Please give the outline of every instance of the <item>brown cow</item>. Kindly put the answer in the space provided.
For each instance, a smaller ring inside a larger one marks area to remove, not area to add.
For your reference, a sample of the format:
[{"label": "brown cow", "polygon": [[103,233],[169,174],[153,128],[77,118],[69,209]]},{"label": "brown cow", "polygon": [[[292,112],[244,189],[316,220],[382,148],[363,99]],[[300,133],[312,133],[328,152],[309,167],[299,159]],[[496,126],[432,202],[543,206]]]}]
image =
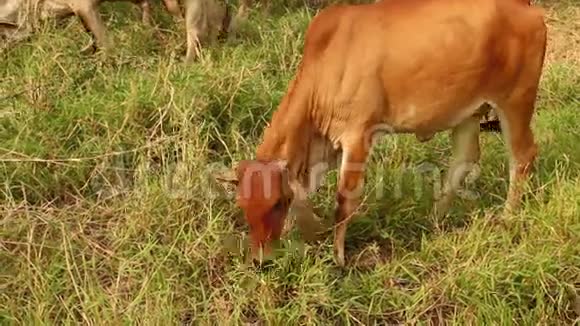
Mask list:
[{"label": "brown cow", "polygon": [[279,239],[290,206],[307,203],[306,195],[317,188],[322,176],[329,168],[340,167],[334,230],[334,252],[337,263],[344,266],[344,241],[348,223],[358,207],[364,178],[364,169],[375,135],[409,133],[426,142],[437,133],[450,130],[453,156],[451,164],[444,181],[443,194],[434,204],[434,213],[440,216],[446,213],[462,181],[480,158],[479,135],[479,119],[492,107],[497,110],[510,154],[510,185],[505,205],[506,211],[517,208],[521,199],[521,185],[527,178],[537,154],[537,147],[530,127],[539,81],[543,67],[547,35],[542,10],[525,4],[520,0],[387,0],[378,3],[363,5],[335,5],[322,10],[311,22],[306,33],[302,60],[296,74],[264,134],[254,159],[239,162],[236,169],[237,201],[249,225],[254,260],[262,253],[269,256],[272,241]]}]

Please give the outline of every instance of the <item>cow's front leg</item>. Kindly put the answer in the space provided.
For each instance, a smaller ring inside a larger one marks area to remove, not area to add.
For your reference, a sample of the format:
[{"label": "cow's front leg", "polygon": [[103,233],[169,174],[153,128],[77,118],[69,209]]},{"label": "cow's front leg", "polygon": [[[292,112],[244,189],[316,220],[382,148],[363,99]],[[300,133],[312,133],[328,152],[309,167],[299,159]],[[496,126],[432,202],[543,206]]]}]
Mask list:
[{"label": "cow's front leg", "polygon": [[337,195],[337,207],[335,212],[334,251],[335,260],[339,266],[345,266],[345,256],[344,251],[345,237],[348,224],[353,216],[360,203],[360,198],[362,194],[364,185],[364,175],[365,165],[369,151],[365,142],[362,138],[360,141],[352,142],[343,147],[342,162],[340,169],[338,190]]}]

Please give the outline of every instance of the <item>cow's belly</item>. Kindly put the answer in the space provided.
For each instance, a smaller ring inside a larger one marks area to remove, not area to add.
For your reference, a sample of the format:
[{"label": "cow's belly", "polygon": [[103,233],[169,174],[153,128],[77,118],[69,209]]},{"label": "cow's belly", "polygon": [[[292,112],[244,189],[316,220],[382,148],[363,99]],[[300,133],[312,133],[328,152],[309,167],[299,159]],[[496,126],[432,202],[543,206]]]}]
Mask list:
[{"label": "cow's belly", "polygon": [[479,116],[484,114],[491,108],[485,103],[488,103],[494,106],[490,100],[482,98],[478,98],[458,105],[436,106],[438,105],[418,105],[409,103],[393,110],[394,112],[383,123],[391,128],[394,133],[408,133],[415,134],[420,141],[425,141],[431,139],[436,133],[454,128],[471,116],[475,115]]},{"label": "cow's belly", "polygon": [[[71,0],[44,0],[42,8],[42,17],[43,19],[51,17],[61,17],[68,16],[74,13],[73,9],[71,5]],[[72,0],[74,1],[78,1],[79,3],[86,0]]]}]

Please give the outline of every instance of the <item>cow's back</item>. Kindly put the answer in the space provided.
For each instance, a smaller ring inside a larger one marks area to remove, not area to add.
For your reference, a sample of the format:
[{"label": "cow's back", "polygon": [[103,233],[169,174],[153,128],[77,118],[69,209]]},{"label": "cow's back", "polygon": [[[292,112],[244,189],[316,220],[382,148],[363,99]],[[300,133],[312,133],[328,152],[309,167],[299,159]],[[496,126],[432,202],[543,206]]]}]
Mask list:
[{"label": "cow's back", "polygon": [[322,12],[315,18],[309,29],[304,52],[307,73],[315,93],[315,116],[330,115],[338,128],[373,122],[384,122],[401,131],[420,129],[442,130],[466,117],[457,114],[461,108],[476,106],[483,100],[492,101],[517,78],[520,65],[518,61],[525,51],[524,34],[533,32],[534,9],[514,0],[478,0],[474,1],[454,0],[389,0],[379,3],[360,6],[338,6]]}]

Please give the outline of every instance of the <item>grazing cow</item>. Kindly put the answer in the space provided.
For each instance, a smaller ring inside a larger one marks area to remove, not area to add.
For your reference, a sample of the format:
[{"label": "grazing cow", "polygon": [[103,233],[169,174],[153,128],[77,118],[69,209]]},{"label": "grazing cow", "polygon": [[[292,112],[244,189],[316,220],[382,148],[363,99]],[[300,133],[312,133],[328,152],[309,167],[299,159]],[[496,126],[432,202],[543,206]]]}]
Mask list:
[{"label": "grazing cow", "polygon": [[364,167],[370,152],[374,137],[383,134],[413,133],[420,141],[428,141],[437,133],[450,130],[453,158],[444,180],[442,195],[433,205],[434,214],[440,216],[446,213],[462,181],[480,158],[479,119],[493,107],[499,115],[510,156],[509,190],[505,204],[506,211],[517,208],[521,199],[523,181],[527,180],[537,154],[537,147],[530,126],[545,55],[547,32],[542,10],[525,4],[520,0],[386,0],[375,4],[355,5],[335,5],[322,10],[311,22],[306,33],[302,59],[296,74],[264,133],[255,158],[241,161],[235,170],[237,190],[236,201],[249,225],[253,259],[259,258],[261,252],[269,257],[272,241],[279,239],[290,207],[308,202],[306,196],[318,187],[322,174],[331,168],[340,167],[334,230],[334,255],[338,265],[344,266],[344,241],[348,224],[359,205],[364,176]]},{"label": "grazing cow", "polygon": [[[149,25],[151,21],[151,7],[150,0],[0,0],[0,34],[5,35],[15,34],[17,30],[40,19],[51,17],[62,19],[76,14],[81,20],[87,31],[91,33],[93,40],[82,52],[93,52],[100,48],[105,48],[109,46],[105,33],[105,27],[98,13],[98,5],[105,1],[127,1],[139,4],[142,9],[142,21]],[[230,28],[230,16],[229,5],[224,4],[222,0],[183,0],[182,3],[185,14],[185,25],[187,36],[186,62],[192,62],[199,54],[201,43],[225,36]],[[182,9],[178,0],[163,0],[166,9],[178,20],[182,20]],[[249,4],[242,1],[236,20],[244,19]]]},{"label": "grazing cow", "polygon": [[[122,1],[131,2],[139,5],[142,10],[142,22],[148,25],[151,23],[151,7],[150,0],[0,0],[0,27],[4,26],[3,31],[9,30],[13,31],[34,23],[38,19],[45,19],[49,17],[54,17],[58,19],[62,19],[75,15],[79,17],[85,28],[92,36],[93,40],[82,52],[92,51],[93,52],[98,48],[105,48],[109,45],[105,35],[106,28],[98,12],[98,6],[103,2],[110,1]],[[177,18],[181,18],[181,15],[177,0],[163,0],[165,7],[171,14]]]}]

